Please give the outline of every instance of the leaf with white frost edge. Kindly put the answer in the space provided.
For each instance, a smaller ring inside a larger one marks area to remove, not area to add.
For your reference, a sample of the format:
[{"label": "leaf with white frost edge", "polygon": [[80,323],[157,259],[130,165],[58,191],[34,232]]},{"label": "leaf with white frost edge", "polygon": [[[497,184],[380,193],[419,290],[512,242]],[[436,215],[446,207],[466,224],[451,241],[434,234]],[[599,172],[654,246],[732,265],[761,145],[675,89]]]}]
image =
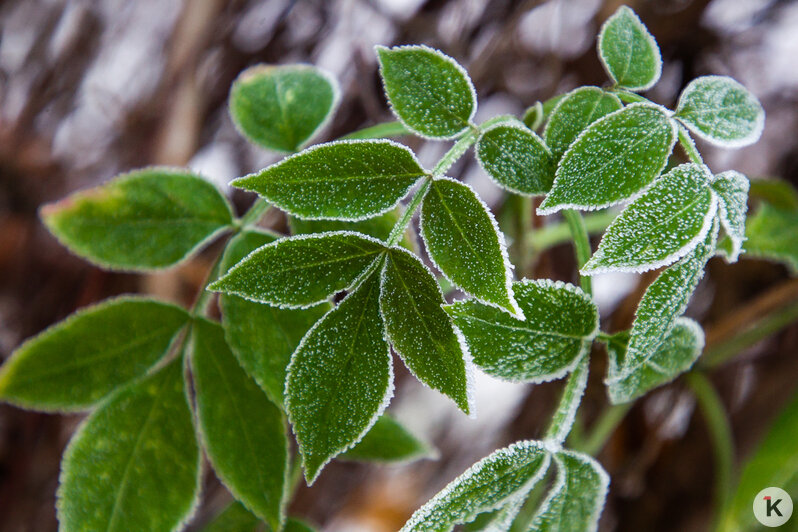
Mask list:
[{"label": "leaf with white frost edge", "polygon": [[714,145],[727,148],[739,148],[755,143],[760,137],[764,127],[765,113],[759,101],[742,85],[731,78],[723,76],[702,76],[691,81],[681,94],[674,116],[695,134]]},{"label": "leaf with white frost edge", "polygon": [[456,286],[483,302],[499,307],[516,316],[523,317],[523,313],[516,302],[512,288],[512,266],[509,259],[504,238],[491,212],[470,186],[448,178],[441,178],[433,180],[422,202],[420,222],[421,234],[430,257],[438,269]]},{"label": "leaf with white frost edge", "polygon": [[557,465],[557,476],[555,484],[541,505],[529,530],[538,532],[557,531],[568,531],[591,532],[595,531],[604,505],[609,484],[609,477],[600,464],[590,456],[570,450],[562,450],[554,454],[554,460]]},{"label": "leaf with white frost edge", "polygon": [[514,283],[515,296],[526,317],[523,321],[497,309],[473,300],[459,301],[444,307],[466,339],[475,364],[490,375],[510,381],[543,382],[559,378],[572,371],[580,359],[589,349],[598,330],[598,310],[590,297],[577,287],[558,281],[525,279]]},{"label": "leaf with white frost edge", "polygon": [[589,371],[589,357],[587,352],[578,361],[578,362],[567,382],[563,392],[561,400],[558,404],[567,406],[564,408],[558,408],[553,417],[546,435],[547,440],[552,440],[560,444],[565,441],[573,426],[576,417],[576,413],[579,407],[586,388]]},{"label": "leaf with white frost edge", "polygon": [[614,271],[631,272],[643,272],[673,263],[688,253],[703,240],[711,228],[717,211],[717,199],[710,186],[712,176],[707,168],[689,162],[676,167],[656,181],[648,190],[629,205],[609,226],[596,252],[580,271],[584,276]]},{"label": "leaf with white frost edge", "polygon": [[386,408],[393,394],[393,369],[389,348],[380,314],[380,295],[379,272],[374,271],[334,309],[312,327],[295,351],[288,368],[285,405],[303,460],[306,481],[310,485],[315,481],[324,466],[334,457],[351,448],[363,438]]},{"label": "leaf with white frost edge", "polygon": [[452,530],[455,525],[469,522],[481,513],[497,509],[515,495],[529,491],[544,475],[548,467],[550,459],[549,451],[539,441],[520,441],[493,453],[475,464],[447,486],[412,515],[400,532],[420,532],[425,531],[446,532]]},{"label": "leaf with white frost edge", "polygon": [[382,242],[362,234],[345,231],[305,235],[284,238],[258,248],[207,288],[211,290],[240,296],[250,300],[287,308],[306,308],[323,301],[338,292],[351,287],[368,267],[386,249]]},{"label": "leaf with white frost edge", "polygon": [[437,450],[411,433],[401,424],[393,418],[387,414],[380,417],[374,425],[358,444],[348,451],[340,455],[337,459],[366,462],[387,463],[400,463],[425,458],[437,458]]},{"label": "leaf with white frost edge", "polygon": [[594,122],[577,137],[560,160],[552,189],[538,209],[538,214],[547,215],[563,209],[594,210],[608,207],[634,197],[649,186],[665,167],[677,137],[676,125],[668,116],[669,111],[659,106],[646,103],[633,103]]},{"label": "leaf with white frost edge", "polygon": [[622,5],[602,26],[599,34],[597,47],[602,64],[613,81],[620,87],[633,91],[644,91],[652,87],[661,77],[662,61],[660,51],[656,41],[632,9]]},{"label": "leaf with white frost edge", "polygon": [[747,222],[745,249],[748,255],[782,262],[789,266],[793,272],[798,272],[798,230],[798,210],[791,210],[776,208],[767,203],[762,203],[755,214]]},{"label": "leaf with white frost edge", "polygon": [[439,286],[430,270],[414,255],[400,248],[393,247],[388,254],[381,273],[380,310],[385,321],[388,338],[401,359],[416,378],[431,388],[439,391],[454,401],[457,406],[467,414],[474,415],[473,392],[473,372],[471,356],[463,336],[442,308],[445,301]]},{"label": "leaf with white frost edge", "polygon": [[728,171],[717,175],[712,184],[712,188],[719,198],[719,212],[721,225],[731,241],[732,246],[725,258],[731,263],[736,262],[741,252],[745,237],[745,226],[747,210],[747,202],[750,183],[747,177],[737,171]]},{"label": "leaf with white frost edge", "polygon": [[425,172],[411,150],[405,146],[390,140],[345,140],[316,145],[255,173],[231,181],[232,186],[256,192],[282,210],[300,218],[356,221],[379,215],[395,207]]},{"label": "leaf with white frost edge", "polygon": [[376,47],[382,80],[392,111],[408,129],[425,138],[442,139],[451,139],[468,129],[477,107],[476,92],[466,70],[452,58],[432,48],[421,45],[412,45],[389,48],[381,46]]}]

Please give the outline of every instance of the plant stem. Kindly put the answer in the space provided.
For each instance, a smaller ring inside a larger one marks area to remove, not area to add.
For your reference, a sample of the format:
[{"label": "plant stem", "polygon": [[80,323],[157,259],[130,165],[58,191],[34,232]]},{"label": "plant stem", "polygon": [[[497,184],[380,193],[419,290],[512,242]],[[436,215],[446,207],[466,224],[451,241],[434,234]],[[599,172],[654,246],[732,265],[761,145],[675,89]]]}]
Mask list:
[{"label": "plant stem", "polygon": [[[559,244],[567,242],[571,240],[571,232],[567,223],[558,222],[551,224],[530,232],[526,236],[529,247],[536,252],[540,252]],[[588,214],[583,217],[584,224],[588,234],[594,234],[605,230],[615,218],[617,216],[617,212],[609,210]]]},{"label": "plant stem", "polygon": [[433,169],[432,174],[433,179],[440,177],[446,173],[451,167],[476,141],[480,132],[479,128],[473,127],[462,136],[442,157]]},{"label": "plant stem", "polygon": [[222,251],[216,258],[211,269],[203,283],[202,288],[198,294],[190,310],[192,316],[198,317],[206,313],[208,305],[215,294],[207,289],[208,285],[215,281],[219,275],[221,268],[224,252]]},{"label": "plant stem", "polygon": [[240,219],[240,227],[246,227],[256,225],[263,215],[269,210],[271,206],[267,201],[262,198],[258,197],[251,206]]},{"label": "plant stem", "polygon": [[[563,215],[567,223],[573,239],[577,261],[577,266],[580,270],[589,259],[591,254],[591,250],[589,236],[583,219],[580,213],[571,209],[567,209],[563,211]],[[580,275],[580,283],[582,288],[587,294],[592,295],[592,283],[590,277]]]},{"label": "plant stem", "polygon": [[606,409],[592,427],[589,434],[577,447],[576,449],[590,455],[595,455],[601,451],[633,405],[633,401],[625,404],[613,405]]},{"label": "plant stem", "polygon": [[388,137],[408,135],[410,132],[400,121],[390,121],[361,129],[339,138],[339,140],[357,140],[376,139]]},{"label": "plant stem", "polygon": [[685,129],[685,128],[680,125],[678,127],[678,139],[680,144],[691,162],[700,165],[704,165],[703,160],[695,145],[693,140]]}]

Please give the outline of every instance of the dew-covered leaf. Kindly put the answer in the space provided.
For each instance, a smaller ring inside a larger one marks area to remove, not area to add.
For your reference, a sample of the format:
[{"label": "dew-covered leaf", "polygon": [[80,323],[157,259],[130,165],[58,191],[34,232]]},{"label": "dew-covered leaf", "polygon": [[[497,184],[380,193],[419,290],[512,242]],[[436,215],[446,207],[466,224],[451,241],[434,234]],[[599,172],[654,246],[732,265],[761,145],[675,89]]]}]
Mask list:
[{"label": "dew-covered leaf", "polygon": [[240,503],[236,501],[230,504],[210,522],[201,529],[201,532],[259,532],[261,521]]},{"label": "dew-covered leaf", "polygon": [[675,115],[685,126],[698,136],[715,145],[730,148],[742,147],[755,143],[760,137],[764,127],[765,113],[758,99],[739,83],[731,78],[723,76],[702,76],[690,82],[680,96]]},{"label": "dew-covered leaf", "polygon": [[701,242],[712,227],[717,210],[717,200],[710,187],[712,177],[707,168],[688,162],[675,168],[657,180],[649,190],[629,205],[610,225],[594,255],[582,269],[582,274],[589,275],[611,271],[639,272],[653,269],[673,263],[686,254]]},{"label": "dew-covered leaf", "polygon": [[77,410],[90,407],[119,386],[144,374],[165,355],[178,332],[188,322],[189,316],[183,309],[173,305],[139,297],[121,297],[81,310],[27,341],[17,349],[0,369],[0,400],[24,407],[47,411],[60,410]]},{"label": "dew-covered leaf", "polygon": [[408,461],[428,457],[435,456],[435,450],[412,434],[400,423],[388,415],[383,415],[356,446],[339,456],[340,459],[369,462],[377,462],[384,463]]},{"label": "dew-covered leaf", "polygon": [[452,58],[434,49],[424,46],[415,45],[390,48],[376,47],[385,91],[392,109],[398,118],[412,131],[424,137],[448,139],[454,137],[468,128],[477,108],[476,92],[466,71]]},{"label": "dew-covered leaf", "polygon": [[478,462],[452,482],[416,512],[404,526],[400,532],[419,532],[423,531],[446,532],[451,531],[455,525],[469,522],[481,513],[497,509],[520,492],[526,492],[544,476],[550,461],[549,453],[540,442],[530,441],[520,441],[505,448],[498,450]]},{"label": "dew-covered leaf", "polygon": [[211,183],[191,173],[177,169],[153,167],[122,175],[101,186],[75,193],[62,200],[41,207],[41,216],[45,224],[61,244],[83,258],[105,268],[127,270],[149,270],[171,266],[183,260],[232,223],[232,213],[226,200]]},{"label": "dew-covered leaf", "polygon": [[[386,240],[399,218],[398,208],[375,217],[358,221],[322,220],[307,220],[289,216],[288,222],[293,235],[339,231],[351,231],[367,235],[382,241]],[[413,244],[407,233],[400,244],[412,252]]]},{"label": "dew-covered leaf", "polygon": [[461,335],[441,306],[445,302],[441,291],[433,275],[417,257],[399,248],[392,248],[384,264],[381,277],[380,308],[385,321],[388,338],[396,351],[410,370],[421,382],[451,398],[464,413],[471,413],[473,409],[470,386],[470,356]]},{"label": "dew-covered leaf", "polygon": [[60,529],[66,532],[102,530],[112,532],[128,531],[133,526],[138,530],[177,530],[191,516],[199,494],[201,472],[199,451],[192,419],[184,387],[182,358],[178,358],[157,372],[122,389],[106,401],[85,420],[70,442],[63,456],[57,507]]},{"label": "dew-covered leaf", "polygon": [[468,185],[446,178],[433,180],[422,204],[420,225],[422,236],[431,259],[442,273],[454,284],[483,302],[502,308],[515,315],[522,315],[512,294],[512,273],[504,239],[490,210]]},{"label": "dew-covered leaf", "polygon": [[544,131],[544,138],[547,145],[550,149],[555,161],[559,161],[562,156],[582,131],[595,121],[622,108],[621,101],[613,94],[596,87],[581,87],[565,95],[554,109]]},{"label": "dew-covered leaf", "polygon": [[[641,397],[656,387],[666,384],[691,368],[702,352],[704,344],[704,334],[699,324],[688,318],[680,317],[675,320],[673,327],[655,350],[652,356],[644,361],[636,370],[618,381],[613,381],[608,390],[613,403],[622,403]],[[629,332],[614,334],[607,345],[609,362],[608,379],[612,381],[615,375],[619,374],[623,365],[629,338]]]},{"label": "dew-covered leaf", "polygon": [[612,80],[620,87],[634,91],[643,91],[652,87],[660,78],[662,66],[660,50],[655,40],[633,10],[622,5],[602,26],[598,40],[598,50],[601,61]]},{"label": "dew-covered leaf", "polygon": [[349,140],[316,145],[281,161],[259,172],[234,180],[231,184],[239,188],[256,192],[279,208],[297,217],[310,219],[359,220],[378,215],[392,209],[425,172],[414,155],[407,147],[389,140]]},{"label": "dew-covered leaf", "polygon": [[572,285],[548,280],[524,280],[513,284],[516,300],[527,318],[523,321],[493,307],[472,300],[455,302],[444,307],[464,335],[476,365],[490,375],[512,381],[541,382],[558,378],[571,371],[589,348],[598,330],[598,310],[588,295]]},{"label": "dew-covered leaf", "polygon": [[282,66],[256,65],[242,72],[233,84],[230,95],[230,113],[237,128],[251,141],[267,149],[285,152],[294,152],[303,146],[330,118],[338,103],[338,83],[327,72],[310,65],[286,65]]},{"label": "dew-covered leaf", "polygon": [[251,253],[217,281],[210,285],[209,289],[239,296],[255,301],[291,308],[306,307],[325,300],[330,296],[351,286],[363,272],[385,249],[379,241],[361,234],[343,231],[284,238],[264,246]]},{"label": "dew-covered leaf", "polygon": [[746,231],[746,241],[744,247],[746,253],[756,257],[760,257],[785,263],[795,272],[798,272],[798,230],[798,210],[790,210],[777,208],[766,203],[762,203],[755,214],[748,219]]},{"label": "dew-covered leaf", "polygon": [[609,114],[594,122],[579,135],[564,154],[557,169],[552,189],[537,211],[541,214],[548,214],[567,208],[590,210],[611,206],[631,197],[649,185],[660,173],[665,166],[676,139],[676,128],[662,107],[644,103],[636,103]]},{"label": "dew-covered leaf", "polygon": [[[226,340],[239,362],[248,373],[277,405],[283,405],[286,371],[291,355],[308,329],[332,307],[327,302],[305,309],[282,309],[261,303],[251,301],[232,294],[221,294],[220,303]],[[254,230],[247,230],[234,237],[227,245],[220,270],[225,271],[256,249],[275,240],[276,236]]]},{"label": "dew-covered leaf", "polygon": [[750,184],[746,176],[736,171],[728,171],[717,175],[711,185],[719,200],[718,205],[721,225],[731,241],[731,249],[726,258],[730,262],[736,262],[742,250],[742,246],[745,239],[745,228],[748,193]]},{"label": "dew-covered leaf", "polygon": [[284,519],[284,500],[289,469],[289,446],[283,414],[241,367],[225,341],[224,332],[220,325],[206,320],[196,320],[193,326],[191,364],[201,438],[207,455],[218,477],[235,497],[274,529],[279,529]]},{"label": "dew-covered leaf", "polygon": [[591,457],[574,451],[562,450],[553,455],[557,468],[557,477],[554,485],[546,499],[542,503],[529,530],[538,532],[555,531],[568,531],[591,532],[596,530],[604,504],[609,484],[609,477],[600,464]]},{"label": "dew-covered leaf", "polygon": [[334,309],[324,316],[305,336],[291,359],[286,388],[286,408],[298,442],[308,483],[313,483],[322,469],[331,459],[352,447],[363,438],[385,409],[393,393],[393,373],[389,346],[385,338],[379,300],[380,292],[379,271],[374,271]]},{"label": "dew-covered leaf", "polygon": [[476,156],[481,166],[492,179],[503,188],[512,192],[525,195],[540,195],[548,192],[553,182],[556,163],[549,149],[538,135],[519,122],[500,123],[488,128],[480,135],[476,147]]}]

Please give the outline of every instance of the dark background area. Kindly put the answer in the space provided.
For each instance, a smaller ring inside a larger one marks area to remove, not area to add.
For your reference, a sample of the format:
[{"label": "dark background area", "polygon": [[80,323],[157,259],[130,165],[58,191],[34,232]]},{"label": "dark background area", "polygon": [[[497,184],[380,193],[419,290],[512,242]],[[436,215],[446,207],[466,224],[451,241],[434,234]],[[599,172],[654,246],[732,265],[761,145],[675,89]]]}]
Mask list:
[{"label": "dark background area", "polygon": [[[82,306],[125,292],[138,292],[185,303],[192,300],[218,247],[175,269],[144,276],[104,272],[71,255],[47,233],[37,218],[37,208],[74,190],[101,183],[119,172],[152,164],[190,166],[224,187],[230,179],[268,165],[278,158],[249,145],[235,133],[225,104],[234,76],[251,64],[309,62],[327,69],[341,82],[342,104],[321,140],[331,139],[364,126],[391,119],[381,90],[372,45],[426,43],[456,58],[469,70],[481,100],[478,121],[499,113],[521,113],[529,105],[580,85],[607,83],[594,49],[598,26],[623,2],[633,7],[660,43],[664,60],[663,79],[647,96],[672,107],[682,87],[696,75],[719,74],[734,76],[761,99],[768,116],[760,143],[734,152],[700,146],[713,172],[734,168],[752,176],[777,176],[798,183],[798,3],[781,0],[544,1],[472,0],[231,0],[97,0],[6,0],[0,3],[0,361],[25,339]],[[395,403],[398,415],[439,447],[442,458],[394,468],[333,463],[312,489],[301,488],[291,510],[328,530],[397,530],[414,509],[477,459],[514,440],[541,436],[562,384],[515,386],[485,382],[478,395],[479,419],[467,420],[400,372]],[[598,457],[613,478],[601,530],[638,531],[707,530],[711,516],[714,459],[704,421],[682,380],[640,399]],[[81,416],[45,415],[0,405],[0,531],[45,531],[57,529],[54,506],[61,452]],[[746,457],[798,383],[798,326],[792,325],[710,372],[732,419],[738,462]],[[733,266],[713,258],[688,312],[705,326],[709,348],[778,304],[798,299],[798,286],[781,266],[747,258]],[[612,331],[629,327],[638,300],[652,275],[596,281],[604,323]],[[528,275],[575,281],[571,248],[561,245],[540,258]],[[582,410],[588,426],[607,405],[602,384],[605,355],[597,350],[593,357],[593,373]],[[472,184],[498,213],[505,199],[468,156],[451,172]],[[226,504],[228,496],[208,471],[203,504],[194,522],[201,524]],[[425,163],[440,155],[447,144],[407,140]],[[264,223],[284,232],[285,220],[272,212]],[[239,208],[245,208],[252,197],[230,191]]]}]

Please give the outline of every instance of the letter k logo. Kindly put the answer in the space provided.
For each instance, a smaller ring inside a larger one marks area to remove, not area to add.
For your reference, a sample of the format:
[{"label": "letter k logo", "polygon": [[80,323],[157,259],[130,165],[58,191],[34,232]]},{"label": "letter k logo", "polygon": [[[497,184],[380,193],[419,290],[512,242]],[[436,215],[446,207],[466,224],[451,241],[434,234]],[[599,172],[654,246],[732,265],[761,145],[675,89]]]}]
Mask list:
[{"label": "letter k logo", "polygon": [[771,496],[765,496],[764,499],[766,502],[766,514],[769,518],[775,511],[776,516],[783,517],[783,515],[777,506],[781,503],[782,499],[776,499],[774,503]]}]

